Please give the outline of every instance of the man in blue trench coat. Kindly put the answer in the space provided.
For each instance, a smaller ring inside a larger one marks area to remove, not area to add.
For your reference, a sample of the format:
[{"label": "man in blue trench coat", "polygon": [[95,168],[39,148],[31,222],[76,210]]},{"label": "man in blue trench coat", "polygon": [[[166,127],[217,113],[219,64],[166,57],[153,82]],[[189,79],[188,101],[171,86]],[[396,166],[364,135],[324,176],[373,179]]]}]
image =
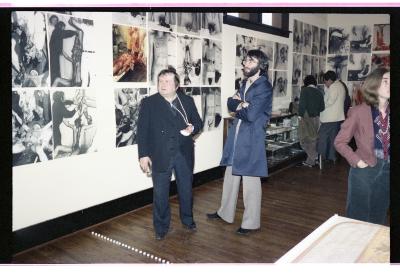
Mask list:
[{"label": "man in blue trench coat", "polygon": [[243,69],[243,73],[246,78],[242,83],[238,93],[228,99],[227,103],[229,111],[235,113],[234,120],[228,131],[227,141],[225,145],[221,162],[221,166],[226,166],[221,203],[221,205],[217,212],[206,215],[210,219],[221,219],[229,223],[233,223],[234,219],[241,177],[243,178],[243,199],[245,208],[240,228],[236,232],[241,235],[247,234],[260,228],[261,196],[262,196],[261,181],[260,177],[268,177],[265,144],[266,124],[270,117],[272,106],[272,87],[267,77],[268,65],[268,58],[261,50],[249,50],[242,63]]}]

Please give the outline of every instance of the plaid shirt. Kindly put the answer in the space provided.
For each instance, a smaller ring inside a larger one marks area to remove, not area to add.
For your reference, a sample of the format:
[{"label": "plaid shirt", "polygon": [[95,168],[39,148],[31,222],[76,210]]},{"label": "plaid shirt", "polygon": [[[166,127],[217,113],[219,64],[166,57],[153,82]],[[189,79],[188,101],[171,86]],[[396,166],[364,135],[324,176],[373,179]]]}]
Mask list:
[{"label": "plaid shirt", "polygon": [[388,105],[386,112],[386,117],[384,118],[377,108],[371,107],[372,112],[372,116],[374,128],[375,153],[376,157],[382,159],[386,160],[390,160],[390,110]]}]

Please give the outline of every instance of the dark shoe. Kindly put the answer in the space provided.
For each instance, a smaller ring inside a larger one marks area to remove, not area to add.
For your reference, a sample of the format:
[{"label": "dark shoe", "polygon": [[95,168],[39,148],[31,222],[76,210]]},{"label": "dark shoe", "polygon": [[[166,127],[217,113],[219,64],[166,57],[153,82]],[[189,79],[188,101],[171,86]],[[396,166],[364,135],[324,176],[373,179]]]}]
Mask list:
[{"label": "dark shoe", "polygon": [[218,214],[217,212],[213,213],[207,213],[207,218],[213,220],[218,219],[222,219]]},{"label": "dark shoe", "polygon": [[302,161],[302,165],[305,166],[312,168],[314,165],[308,163],[304,161],[303,163]]},{"label": "dark shoe", "polygon": [[165,238],[166,234],[157,234],[156,232],[155,239],[158,240],[163,240]]},{"label": "dark shoe", "polygon": [[237,229],[236,233],[240,235],[246,235],[250,233],[251,232],[257,231],[260,229],[247,229],[240,227],[241,228]]},{"label": "dark shoe", "polygon": [[196,223],[194,222],[189,225],[183,224],[184,228],[191,231],[196,231],[197,229]]}]

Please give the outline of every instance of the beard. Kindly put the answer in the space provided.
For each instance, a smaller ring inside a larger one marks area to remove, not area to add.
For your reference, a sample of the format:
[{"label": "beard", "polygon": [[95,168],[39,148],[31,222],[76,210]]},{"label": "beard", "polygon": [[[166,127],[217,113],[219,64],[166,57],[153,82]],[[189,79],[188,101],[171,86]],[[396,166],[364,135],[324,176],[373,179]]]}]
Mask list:
[{"label": "beard", "polygon": [[254,76],[260,69],[260,67],[258,66],[255,67],[250,69],[249,71],[243,70],[243,75],[248,78]]}]

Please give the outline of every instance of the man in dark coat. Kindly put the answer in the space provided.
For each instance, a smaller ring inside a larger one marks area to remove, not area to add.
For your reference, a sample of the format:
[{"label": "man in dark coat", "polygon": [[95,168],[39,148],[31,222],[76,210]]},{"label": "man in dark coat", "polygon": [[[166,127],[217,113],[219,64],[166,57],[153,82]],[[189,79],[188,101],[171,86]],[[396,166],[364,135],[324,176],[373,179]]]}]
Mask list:
[{"label": "man in dark coat", "polygon": [[242,221],[241,226],[237,231],[238,234],[246,234],[260,228],[261,198],[262,193],[260,177],[264,177],[268,176],[267,167],[267,162],[265,146],[266,124],[270,117],[272,106],[272,87],[267,77],[268,63],[268,58],[261,50],[250,50],[243,61],[243,74],[246,78],[243,82],[238,93],[228,99],[227,103],[229,111],[235,113],[235,118],[232,125],[228,131],[227,141],[224,148],[221,163],[222,166],[226,166],[221,205],[218,211],[207,215],[209,219],[221,219],[229,223],[233,223],[235,212],[237,199],[241,177],[243,177],[243,195],[245,208]]},{"label": "man in dark coat", "polygon": [[141,169],[149,174],[152,170],[153,192],[153,222],[157,240],[163,239],[168,232],[170,223],[169,190],[171,178],[173,170],[176,178],[180,207],[180,218],[183,225],[190,230],[196,230],[196,225],[193,219],[192,206],[192,188],[194,161],[194,142],[192,137],[202,129],[202,121],[196,108],[193,98],[177,91],[180,83],[179,77],[174,68],[168,68],[158,73],[158,93],[142,100],[138,120],[138,150]]}]

